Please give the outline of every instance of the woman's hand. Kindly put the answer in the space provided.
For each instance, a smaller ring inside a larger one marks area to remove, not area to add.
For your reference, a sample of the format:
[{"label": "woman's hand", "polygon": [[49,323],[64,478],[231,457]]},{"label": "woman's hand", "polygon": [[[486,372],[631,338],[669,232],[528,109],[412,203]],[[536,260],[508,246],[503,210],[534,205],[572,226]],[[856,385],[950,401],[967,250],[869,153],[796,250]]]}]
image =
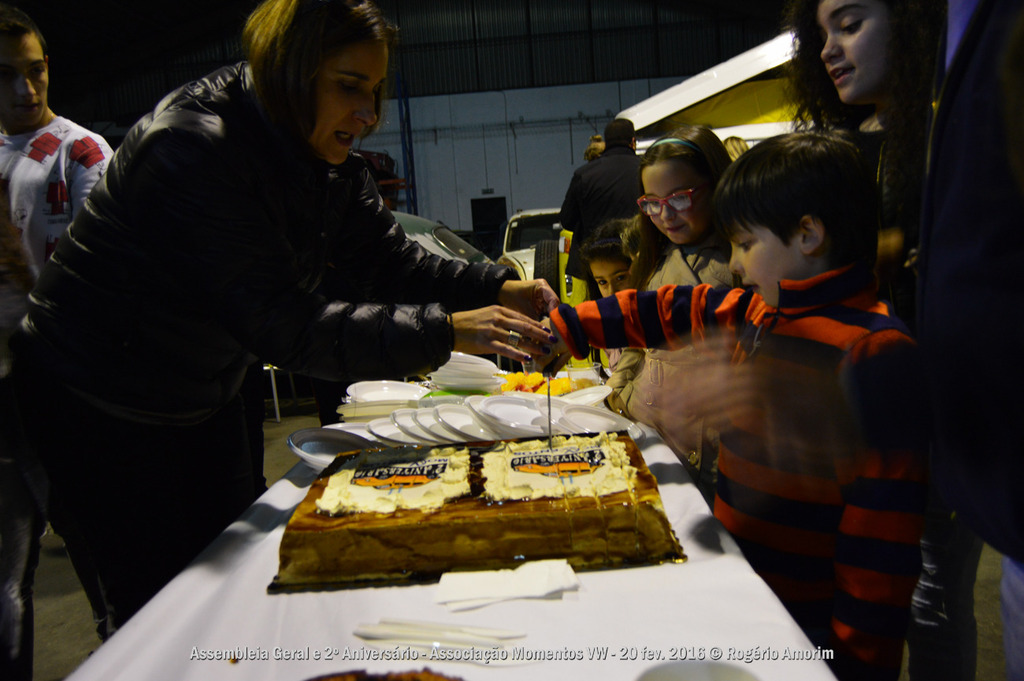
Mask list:
[{"label": "woman's hand", "polygon": [[543,278],[528,281],[512,280],[504,282],[498,296],[498,302],[502,305],[537,320],[545,316],[560,303],[558,296]]},{"label": "woman's hand", "polygon": [[551,344],[557,340],[550,330],[524,314],[500,305],[493,305],[485,308],[452,313],[455,341],[453,350],[470,354],[485,354],[496,353],[519,362],[524,362],[536,359],[544,364],[549,357]]}]

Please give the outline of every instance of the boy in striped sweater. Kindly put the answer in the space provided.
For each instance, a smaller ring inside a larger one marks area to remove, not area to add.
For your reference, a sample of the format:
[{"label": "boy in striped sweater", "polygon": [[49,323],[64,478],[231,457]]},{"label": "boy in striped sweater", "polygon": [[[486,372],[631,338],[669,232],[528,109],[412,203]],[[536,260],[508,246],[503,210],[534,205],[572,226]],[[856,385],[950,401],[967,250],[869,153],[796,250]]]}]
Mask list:
[{"label": "boy in striped sweater", "polygon": [[731,269],[742,278],[745,289],[669,286],[650,292],[627,291],[573,308],[565,305],[552,312],[551,322],[574,356],[586,357],[590,347],[677,347],[691,340],[714,349],[717,334],[727,337],[732,357],[725,366],[713,363],[685,386],[674,386],[677,404],[718,415],[722,429],[714,513],[737,541],[750,563],[780,598],[814,644],[835,651],[832,669],[840,679],[898,679],[912,593],[920,570],[920,540],[926,496],[925,431],[916,349],[904,326],[879,299],[872,268],[877,245],[877,204],[874,183],[855,146],[838,135],[808,132],[780,136],[761,142],[727,168],[715,192],[716,222],[732,244]]}]

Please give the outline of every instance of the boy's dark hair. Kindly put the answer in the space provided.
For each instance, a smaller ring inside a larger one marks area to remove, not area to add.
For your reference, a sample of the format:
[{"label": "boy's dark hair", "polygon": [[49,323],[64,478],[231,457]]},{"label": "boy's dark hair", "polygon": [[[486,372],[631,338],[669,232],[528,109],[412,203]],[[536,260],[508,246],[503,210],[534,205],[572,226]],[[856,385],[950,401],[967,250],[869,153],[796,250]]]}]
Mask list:
[{"label": "boy's dark hair", "polygon": [[614,119],[605,126],[604,136],[606,147],[621,146],[629,146],[635,136],[635,130],[632,121],[625,119]]},{"label": "boy's dark hair", "polygon": [[0,35],[16,37],[33,34],[37,37],[40,43],[44,57],[48,54],[46,41],[35,22],[23,11],[15,7],[0,2]]},{"label": "boy's dark hair", "polygon": [[765,227],[787,244],[798,228],[801,218],[808,215],[817,217],[825,227],[828,264],[832,269],[860,261],[873,265],[876,257],[878,224],[877,186],[858,149],[845,134],[828,132],[799,132],[772,137],[755,145],[727,168],[715,190],[716,226],[723,235],[730,240],[739,232],[750,227]]}]

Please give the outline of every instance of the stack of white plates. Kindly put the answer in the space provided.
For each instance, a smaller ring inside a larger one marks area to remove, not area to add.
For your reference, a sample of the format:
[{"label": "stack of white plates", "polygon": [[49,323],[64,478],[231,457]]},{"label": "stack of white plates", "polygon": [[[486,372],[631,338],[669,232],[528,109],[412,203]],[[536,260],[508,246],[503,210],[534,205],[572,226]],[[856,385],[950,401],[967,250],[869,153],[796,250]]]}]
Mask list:
[{"label": "stack of white plates", "polygon": [[418,406],[420,398],[429,393],[429,389],[420,385],[398,381],[379,380],[358,382],[348,386],[348,400],[338,407],[337,411],[345,422],[367,422],[374,419],[388,416],[397,409],[414,407]]},{"label": "stack of white plates", "polygon": [[[547,394],[514,391],[493,395],[470,395],[461,403],[444,403],[427,406],[428,400],[418,401],[428,390],[422,386],[391,381],[375,381],[355,384],[349,388],[350,401],[338,410],[349,423],[335,426],[375,440],[387,445],[443,446],[459,443],[548,436],[549,420],[552,434],[569,434],[626,431],[638,442],[644,432],[632,422],[602,407],[591,406],[607,394],[607,388],[600,386],[550,398],[550,420]],[[493,364],[479,358],[463,355],[456,362]]]},{"label": "stack of white plates", "polygon": [[430,380],[441,388],[463,390],[477,390],[490,392],[498,388],[504,383],[504,379],[499,376],[500,370],[496,364],[484,358],[457,352],[453,352],[450,360],[429,375]]},{"label": "stack of white plates", "polygon": [[[435,407],[397,408],[388,415],[375,418],[366,423],[342,423],[326,426],[354,436],[352,445],[336,444],[328,438],[322,447],[313,442],[291,447],[298,456],[318,470],[329,464],[339,452],[364,445],[365,439],[378,442],[386,446],[418,445],[423,446],[444,446],[460,443],[547,436],[548,408],[546,395],[516,392],[499,395],[475,395],[467,398],[465,404],[442,404]],[[552,434],[569,434],[627,431],[638,444],[643,438],[643,431],[635,423],[604,408],[572,403],[557,397],[551,397]],[[388,400],[369,404],[389,404]]]},{"label": "stack of white plates", "polygon": [[351,401],[356,402],[397,401],[412,401],[417,400],[428,393],[429,389],[418,384],[387,380],[363,381],[351,384],[346,391]]},{"label": "stack of white plates", "polygon": [[440,404],[432,410],[438,422],[448,429],[457,433],[466,441],[487,441],[504,439],[502,435],[489,427],[475,415],[473,411],[466,404]]},{"label": "stack of white plates", "polygon": [[366,424],[370,436],[389,445],[413,445],[444,446],[459,443],[497,440],[520,436],[505,429],[498,429],[463,404],[446,403],[433,407],[407,408],[395,410],[390,416],[375,419]]}]

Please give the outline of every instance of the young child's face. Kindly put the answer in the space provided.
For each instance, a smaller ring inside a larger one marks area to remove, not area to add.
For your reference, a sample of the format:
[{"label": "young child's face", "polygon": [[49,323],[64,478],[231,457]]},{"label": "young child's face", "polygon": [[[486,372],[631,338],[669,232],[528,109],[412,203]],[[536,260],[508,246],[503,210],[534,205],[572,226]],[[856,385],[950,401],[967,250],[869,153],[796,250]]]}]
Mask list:
[{"label": "young child's face", "polygon": [[743,286],[754,288],[769,306],[777,307],[779,300],[779,282],[783,280],[800,280],[809,278],[821,272],[820,262],[807,256],[797,238],[791,239],[788,245],[768,229],[763,227],[752,226],[741,228],[731,239],[732,249],[730,260],[730,268],[733,273],[741,277]]},{"label": "young child's face", "polygon": [[821,58],[842,102],[849,105],[874,105],[876,109],[884,108],[890,97],[886,84],[889,71],[888,59],[890,31],[890,9],[883,0],[858,0],[855,4],[845,0],[821,0],[818,6],[817,18],[826,42],[821,54]]},{"label": "young child's face", "polygon": [[688,162],[675,160],[658,161],[641,171],[641,178],[646,198],[666,198],[680,191],[701,187],[691,195],[692,205],[683,211],[676,211],[667,205],[662,205],[660,212],[649,217],[660,233],[665,234],[672,243],[679,245],[696,244],[703,240],[710,230],[713,218],[711,203],[711,188],[708,184],[709,180],[697,173]]},{"label": "young child's face", "polygon": [[594,259],[589,264],[591,273],[603,298],[614,294],[629,287],[630,262],[622,260]]}]

